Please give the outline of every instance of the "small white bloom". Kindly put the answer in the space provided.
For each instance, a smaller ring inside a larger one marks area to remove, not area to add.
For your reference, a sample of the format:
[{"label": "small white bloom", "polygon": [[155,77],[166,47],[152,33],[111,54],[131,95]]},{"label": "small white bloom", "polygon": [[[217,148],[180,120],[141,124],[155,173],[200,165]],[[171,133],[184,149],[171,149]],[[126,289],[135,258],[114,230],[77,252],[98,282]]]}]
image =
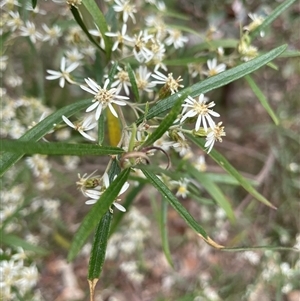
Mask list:
[{"label": "small white bloom", "polygon": [[226,65],[224,63],[217,65],[217,59],[215,58],[211,59],[213,60],[208,60],[207,63],[208,71],[204,71],[203,73],[208,76],[213,76],[222,72],[226,70]]},{"label": "small white bloom", "polygon": [[43,39],[43,35],[37,31],[36,32],[35,24],[29,21],[26,21],[25,26],[21,26],[20,29],[21,30],[20,35],[22,36],[29,37],[32,43],[36,43],[37,40],[41,40]]},{"label": "small white bloom", "polygon": [[222,136],[226,136],[226,134],[224,130],[224,126],[222,126],[222,122],[220,122],[212,127],[211,126],[211,131],[207,134],[205,146],[208,150],[207,153],[209,153],[213,147],[214,144],[217,139],[220,142],[222,142]]},{"label": "small white bloom", "polygon": [[62,118],[66,124],[77,131],[84,137],[89,140],[93,141],[97,140],[96,139],[84,132],[91,130],[97,126],[97,124],[96,122],[92,123],[93,117],[94,116],[90,116],[86,118],[82,121],[75,124],[71,122],[68,118],[63,115]]},{"label": "small white bloom", "polygon": [[121,31],[121,32],[114,33],[110,32],[105,33],[105,35],[109,37],[113,37],[117,38],[114,44],[113,43],[112,51],[114,51],[120,46],[122,49],[122,46],[126,44],[126,42],[132,42],[132,40],[127,34],[126,36],[127,26],[126,24],[123,24]]},{"label": "small white bloom", "polygon": [[181,48],[185,46],[183,45],[188,42],[188,38],[182,35],[181,31],[176,29],[167,29],[167,31],[169,35],[169,37],[165,40],[165,44],[169,46],[172,45],[173,45],[175,49]]},{"label": "small white bloom", "polygon": [[134,36],[134,45],[133,52],[135,57],[138,62],[142,63],[146,63],[148,62],[153,58],[154,54],[148,47],[148,41],[149,41],[153,38],[153,34],[149,35],[147,30],[143,31],[140,31],[139,34]]},{"label": "small white bloom", "polygon": [[189,180],[185,178],[182,179],[178,181],[171,181],[170,183],[171,185],[176,187],[177,189],[176,196],[179,197],[186,198],[188,191],[187,186],[189,182]]},{"label": "small white bloom", "polygon": [[135,6],[130,4],[130,1],[126,0],[115,0],[116,5],[113,6],[114,11],[117,12],[122,13],[123,17],[123,22],[125,23],[127,22],[129,17],[132,19],[133,23],[136,23],[134,13],[137,13]]},{"label": "small white bloom", "polygon": [[51,75],[46,76],[46,79],[49,80],[54,80],[59,79],[59,84],[61,88],[63,88],[65,84],[65,81],[67,81],[72,84],[72,83],[76,83],[71,79],[70,74],[70,73],[76,69],[79,65],[79,63],[77,62],[75,62],[70,65],[66,68],[66,61],[65,57],[62,57],[60,65],[60,71],[51,70],[47,70],[47,72]]},{"label": "small white bloom", "polygon": [[[95,190],[91,190],[86,193],[87,196],[91,198],[91,199],[85,202],[87,205],[91,205],[96,203],[104,191],[110,186],[108,174],[106,173],[105,173],[102,178],[104,190],[99,191]],[[126,212],[126,210],[123,206],[116,202],[120,200],[118,199],[116,199],[113,203],[114,206],[119,210],[123,212]],[[125,182],[120,191],[118,195],[118,196],[122,194],[128,189],[129,185],[129,183],[127,182]]]},{"label": "small white bloom", "polygon": [[45,33],[43,37],[43,41],[49,41],[50,45],[54,45],[58,43],[58,38],[62,36],[62,32],[60,27],[57,25],[53,25],[50,29],[46,24],[42,24],[42,28],[44,29]]},{"label": "small white bloom", "polygon": [[174,93],[178,92],[178,88],[183,88],[184,86],[178,83],[181,82],[183,80],[180,75],[176,80],[173,77],[173,73],[169,73],[168,76],[165,75],[158,71],[155,71],[151,76],[157,80],[155,81],[153,81],[152,84],[161,84],[165,85],[166,89],[172,92],[170,93],[172,94],[176,94]]},{"label": "small white bloom", "polygon": [[206,104],[207,98],[203,95],[205,94],[200,94],[198,101],[193,98],[189,96],[185,99],[185,103],[181,106],[184,108],[184,113],[187,108],[188,110],[182,117],[180,121],[181,123],[187,118],[194,117],[198,115],[197,120],[195,125],[195,129],[197,132],[200,128],[201,124],[203,124],[204,129],[207,133],[208,126],[207,128],[207,122],[210,127],[213,127],[215,123],[214,122],[211,116],[217,117],[221,116],[218,113],[210,109],[216,104],[213,102],[208,103],[210,104]]},{"label": "small white bloom", "polygon": [[85,81],[89,87],[83,85],[79,86],[84,90],[94,95],[93,104],[89,106],[86,110],[87,113],[96,109],[95,120],[99,120],[101,114],[103,109],[104,109],[108,106],[112,114],[116,117],[118,117],[117,113],[112,105],[115,104],[121,106],[125,106],[127,102],[121,101],[129,98],[126,96],[117,95],[117,88],[112,88],[107,90],[109,83],[109,79],[106,80],[102,89],[96,82],[89,78],[88,77]]},{"label": "small white bloom", "polygon": [[119,91],[123,88],[127,96],[130,94],[129,87],[131,87],[131,85],[129,77],[128,72],[124,70],[120,67],[118,66],[117,68],[119,72],[114,76],[114,79],[116,79],[111,85],[112,88],[116,86]]},{"label": "small white bloom", "polygon": [[71,64],[72,63],[76,63],[74,62],[80,63],[80,62],[84,57],[84,55],[77,50],[79,49],[75,47],[70,50],[66,51],[66,54],[67,62]]},{"label": "small white bloom", "polygon": [[9,26],[10,27],[12,32],[24,25],[22,24],[24,23],[20,16],[18,10],[17,12],[11,11],[10,10],[9,14],[11,18],[7,21],[7,26]]},{"label": "small white bloom", "polygon": [[149,82],[149,79],[151,75],[151,72],[148,72],[148,70],[146,66],[139,66],[138,70],[136,72],[136,81],[138,89],[141,91],[149,92],[149,93],[153,91],[152,88],[156,85],[152,82]]}]

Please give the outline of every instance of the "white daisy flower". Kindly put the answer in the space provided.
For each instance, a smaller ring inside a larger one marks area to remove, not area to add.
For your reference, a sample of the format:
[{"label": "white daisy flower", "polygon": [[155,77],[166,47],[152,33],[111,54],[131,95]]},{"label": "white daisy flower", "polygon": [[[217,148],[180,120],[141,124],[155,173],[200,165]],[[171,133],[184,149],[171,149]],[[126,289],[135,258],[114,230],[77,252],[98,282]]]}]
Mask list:
[{"label": "white daisy flower", "polygon": [[[97,191],[97,190],[90,191],[89,195],[88,195],[91,199],[85,202],[87,205],[95,204],[102,194],[110,185],[109,181],[109,177],[107,173],[105,173],[102,178],[103,184],[105,189],[101,191]],[[120,201],[120,199],[116,199],[113,203],[114,206],[119,210],[123,212],[126,212],[126,209],[116,201]],[[129,187],[129,183],[127,182],[125,182],[120,191],[118,195],[119,196],[125,192],[128,188]]]},{"label": "white daisy flower", "polygon": [[180,121],[181,123],[187,118],[198,116],[195,126],[195,130],[198,131],[200,128],[201,124],[203,124],[203,129],[207,132],[208,127],[207,122],[210,127],[213,127],[215,124],[211,116],[217,117],[221,116],[218,113],[210,109],[216,104],[213,102],[208,103],[210,104],[206,104],[207,98],[203,95],[205,94],[200,94],[198,100],[198,101],[193,98],[189,96],[185,99],[185,103],[181,106],[185,109],[186,107],[188,110],[182,117]]},{"label": "white daisy flower", "polygon": [[54,26],[50,28],[45,24],[42,24],[42,28],[44,29],[45,33],[43,37],[43,41],[49,41],[50,45],[54,45],[58,43],[58,38],[62,36],[62,31],[60,27],[56,25],[52,25]]},{"label": "white daisy flower", "polygon": [[129,17],[130,17],[135,25],[136,22],[134,14],[135,13],[137,13],[135,6],[130,4],[130,1],[120,0],[115,0],[116,5],[113,6],[114,11],[117,12],[121,13],[123,16],[123,22],[125,23],[127,22]]},{"label": "white daisy flower", "polygon": [[182,88],[185,86],[178,84],[183,80],[180,75],[177,79],[174,79],[173,77],[173,73],[169,73],[168,76],[167,76],[162,73],[158,71],[155,71],[151,76],[157,80],[152,82],[152,83],[156,85],[157,84],[161,84],[165,85],[166,89],[172,92],[170,93],[172,94],[176,94],[174,93],[178,92],[178,88]]},{"label": "white daisy flower", "polygon": [[79,66],[79,62],[75,62],[70,65],[66,68],[66,58],[64,57],[62,57],[60,65],[60,71],[51,70],[47,70],[47,72],[51,75],[46,76],[47,81],[48,80],[52,80],[59,79],[59,84],[61,88],[63,88],[65,84],[65,81],[70,82],[68,83],[74,84],[75,82],[71,79],[70,74],[73,71]]},{"label": "white daisy flower", "polygon": [[155,85],[153,82],[149,81],[150,75],[151,77],[151,72],[148,72],[148,70],[146,66],[139,66],[138,70],[136,70],[136,83],[139,90],[142,91],[149,92],[149,93],[153,91],[152,89]]},{"label": "white daisy flower", "polygon": [[176,29],[167,29],[167,31],[169,35],[169,37],[165,40],[165,44],[169,46],[172,45],[173,45],[175,49],[181,48],[185,46],[183,45],[188,42],[188,38],[182,35],[181,31]]},{"label": "white daisy flower", "polygon": [[226,70],[226,65],[223,63],[218,65],[217,63],[217,59],[215,58],[211,59],[213,60],[208,60],[207,63],[208,71],[202,72],[206,75],[210,77],[220,73]]},{"label": "white daisy flower", "polygon": [[29,21],[26,21],[25,26],[21,26],[20,29],[21,30],[20,35],[22,36],[29,37],[32,43],[36,43],[37,40],[41,40],[43,39],[43,35],[37,31],[36,32],[35,24]]},{"label": "white daisy flower", "polygon": [[222,122],[219,122],[218,124],[211,128],[211,131],[207,134],[205,146],[208,150],[207,153],[209,153],[213,147],[216,140],[217,140],[220,142],[222,142],[222,136],[226,136],[226,134],[224,130],[224,126],[222,126]]},{"label": "white daisy flower", "polygon": [[127,34],[126,36],[127,26],[126,24],[123,24],[121,31],[121,32],[114,33],[110,32],[105,33],[106,36],[111,37],[117,38],[114,44],[113,43],[112,51],[115,51],[119,46],[123,46],[127,42],[132,42],[132,40]]},{"label": "white daisy flower", "polygon": [[66,124],[77,131],[84,137],[89,140],[93,141],[97,140],[96,139],[84,132],[91,130],[97,126],[97,124],[96,122],[92,123],[93,117],[94,116],[90,116],[84,119],[83,121],[75,123],[75,124],[70,121],[67,117],[63,115],[62,118]]},{"label": "white daisy flower", "polygon": [[84,90],[94,95],[93,104],[89,106],[86,110],[86,112],[90,112],[96,109],[95,120],[99,120],[101,114],[103,109],[104,109],[108,106],[112,114],[118,119],[117,113],[112,105],[114,104],[121,106],[125,106],[127,102],[121,101],[129,98],[126,96],[116,95],[117,91],[117,88],[112,88],[108,90],[107,88],[109,84],[109,79],[106,80],[102,89],[96,82],[89,78],[88,77],[85,81],[89,87],[83,85],[79,86]]}]

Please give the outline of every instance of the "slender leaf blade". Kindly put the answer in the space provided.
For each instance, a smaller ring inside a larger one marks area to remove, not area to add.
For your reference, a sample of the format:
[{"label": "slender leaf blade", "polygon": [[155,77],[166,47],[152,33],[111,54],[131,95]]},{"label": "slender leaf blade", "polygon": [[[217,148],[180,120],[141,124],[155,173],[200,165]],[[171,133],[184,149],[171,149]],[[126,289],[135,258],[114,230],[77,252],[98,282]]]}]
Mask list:
[{"label": "slender leaf blade", "polygon": [[89,32],[85,25],[85,24],[82,19],[80,13],[79,15],[78,9],[73,6],[71,6],[71,9],[70,9],[72,13],[74,18],[83,31],[91,42],[99,49],[102,51],[104,51],[103,50],[98,43],[97,43]]},{"label": "slender leaf blade", "polygon": [[15,235],[11,234],[6,234],[1,232],[1,236],[2,244],[5,244],[10,246],[14,248],[18,247],[22,247],[25,250],[31,251],[37,254],[42,255],[47,255],[49,251],[41,247],[33,245]]},{"label": "slender leaf blade", "polygon": [[58,155],[83,156],[89,155],[93,156],[114,155],[123,154],[124,150],[120,148],[107,146],[102,146],[90,144],[75,144],[55,142],[34,142],[30,141],[8,140],[0,140],[0,151],[7,151],[15,153],[29,154],[33,154]]},{"label": "slender leaf blade", "polygon": [[140,102],[140,98],[138,88],[136,81],[135,75],[134,72],[131,67],[129,63],[126,66],[126,70],[128,74],[131,86],[131,89],[134,96],[136,100],[136,102]]},{"label": "slender leaf blade", "polygon": [[177,98],[178,98],[169,114],[165,117],[158,127],[158,128],[153,131],[153,132],[148,138],[142,145],[144,147],[151,145],[160,138],[162,137],[165,132],[166,132],[176,119],[181,109],[182,102],[186,99],[188,94],[189,94],[189,90],[186,90],[184,94],[179,93],[177,94]]},{"label": "slender leaf blade", "polygon": [[194,176],[204,188],[211,196],[219,206],[223,209],[230,220],[230,221],[234,223],[235,221],[235,216],[232,208],[230,203],[221,190],[205,173],[199,171],[194,167],[191,165],[189,165],[187,171],[190,175]]},{"label": "slender leaf blade", "polygon": [[278,125],[279,125],[279,120],[275,113],[271,107],[268,101],[261,90],[260,89],[256,84],[252,78],[251,76],[247,75],[245,78],[250,87],[259,100],[261,104],[270,116],[275,124]]},{"label": "slender leaf blade", "polygon": [[[190,88],[190,94],[192,97],[209,92],[210,91],[223,86],[244,76],[253,72],[266,64],[284,52],[287,46],[285,44],[274,49],[267,53],[257,57],[251,60],[240,65],[209,78],[205,80],[195,84],[188,88],[182,90],[178,93],[185,93]],[[151,119],[172,108],[178,97],[176,93],[160,101],[148,111],[146,118],[147,120]],[[145,117],[143,116],[137,120],[136,123],[139,124],[143,121]]]},{"label": "slender leaf blade", "polygon": [[[209,154],[211,158],[227,172],[234,177],[235,177],[242,187],[247,191],[254,197],[259,201],[268,206],[274,209],[278,209],[272,204],[262,195],[240,174],[227,160],[227,159],[214,149],[213,148]],[[195,143],[197,145],[204,150],[205,150],[204,143],[205,145],[205,141],[204,139],[200,139],[188,134],[189,139]]]},{"label": "slender leaf blade", "polygon": [[95,23],[98,27],[100,31],[105,44],[105,48],[107,57],[109,59],[111,55],[112,45],[110,39],[104,34],[110,30],[108,30],[108,26],[107,24],[104,16],[94,0],[83,0],[82,2],[91,15]]},{"label": "slender leaf blade", "polygon": [[99,200],[93,206],[89,212],[85,217],[75,235],[70,248],[68,256],[68,260],[71,261],[75,258],[88,237],[99,221],[100,218],[107,212],[114,201],[117,197],[122,187],[126,181],[130,173],[130,169],[126,169],[121,172],[118,176],[104,192],[101,196]]},{"label": "slender leaf blade", "polygon": [[[87,107],[91,100],[92,99],[87,99],[72,104],[64,107],[58,110],[41,121],[35,126],[26,132],[18,141],[36,141],[40,139],[44,136],[51,130],[53,129],[54,125],[62,122],[62,115],[65,115],[67,117],[71,116],[77,112]],[[4,152],[0,158],[0,176],[2,176],[6,170],[20,159],[23,155],[19,153]]]},{"label": "slender leaf blade", "polygon": [[286,1],[279,5],[271,14],[266,17],[260,26],[259,26],[250,33],[250,35],[253,39],[256,36],[274,21],[278,16],[282,14],[284,10],[285,10],[289,7],[294,3],[297,1],[295,0],[286,0]]},{"label": "slender leaf blade", "polygon": [[96,231],[94,235],[94,239],[92,249],[91,256],[89,261],[88,278],[90,280],[99,279],[105,259],[105,256],[107,245],[110,230],[110,226],[113,218],[113,214],[108,210],[102,217],[97,227]]},{"label": "slender leaf blade", "polygon": [[190,227],[202,236],[207,239],[208,237],[206,232],[195,220],[186,209],[186,208],[181,205],[181,204],[168,188],[155,174],[148,170],[143,168],[144,167],[140,167],[141,170],[149,181],[162,195],[172,206],[186,222]]}]

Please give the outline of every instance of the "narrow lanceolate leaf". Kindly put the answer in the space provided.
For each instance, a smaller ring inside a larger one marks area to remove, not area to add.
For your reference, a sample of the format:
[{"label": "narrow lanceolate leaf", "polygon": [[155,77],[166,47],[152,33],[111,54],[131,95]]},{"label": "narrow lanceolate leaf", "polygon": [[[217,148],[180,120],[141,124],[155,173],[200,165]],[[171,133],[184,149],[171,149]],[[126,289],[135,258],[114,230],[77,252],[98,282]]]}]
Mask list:
[{"label": "narrow lanceolate leaf", "polygon": [[104,50],[100,47],[99,43],[97,43],[89,32],[84,23],[78,10],[78,9],[73,6],[71,6],[71,9],[70,9],[74,17],[74,18],[83,31],[91,42],[99,49],[102,51]]},{"label": "narrow lanceolate leaf", "polygon": [[22,247],[25,250],[33,252],[37,254],[44,255],[44,256],[48,254],[48,250],[45,249],[41,247],[33,245],[15,235],[11,234],[8,234],[1,232],[0,231],[1,239],[2,244],[7,245],[14,248],[18,247]]},{"label": "narrow lanceolate leaf", "polygon": [[91,15],[94,21],[94,22],[98,27],[104,40],[106,53],[107,58],[109,59],[111,55],[112,44],[110,40],[105,34],[105,33],[109,31],[108,28],[105,18],[100,9],[97,5],[96,1],[92,0],[83,0],[82,2]]},{"label": "narrow lanceolate leaf", "polygon": [[114,201],[117,197],[122,187],[126,181],[130,172],[130,168],[122,171],[114,181],[110,185],[101,196],[97,203],[93,205],[90,211],[85,217],[76,233],[72,242],[68,257],[69,262],[75,258],[93,229],[94,229],[99,222],[103,215],[107,212]]},{"label": "narrow lanceolate leaf", "polygon": [[172,193],[168,188],[155,174],[148,170],[142,167],[140,167],[141,170],[149,181],[162,195],[172,206],[178,213],[194,231],[196,231],[201,238],[207,243],[212,246],[219,249],[223,248],[223,246],[219,245],[215,242],[209,237],[208,236],[206,232],[195,220],[186,209],[178,200]]},{"label": "narrow lanceolate leaf", "polygon": [[164,199],[162,199],[161,202],[161,210],[159,211],[160,217],[160,230],[162,242],[162,247],[166,258],[170,266],[174,267],[173,261],[172,258],[170,251],[169,244],[168,236],[167,219],[168,202]]},{"label": "narrow lanceolate leaf", "polygon": [[104,141],[105,129],[104,114],[101,114],[99,119],[98,122],[98,144],[101,145],[102,145],[103,141]]},{"label": "narrow lanceolate leaf", "polygon": [[131,85],[131,89],[136,100],[136,102],[139,102],[140,98],[135,76],[134,72],[131,67],[129,63],[128,63],[126,67],[126,70],[128,74]]},{"label": "narrow lanceolate leaf", "polygon": [[274,21],[278,16],[282,14],[282,12],[292,5],[292,4],[296,2],[296,0],[287,0],[281,4],[269,15],[264,19],[263,23],[254,30],[250,34],[252,38],[258,35],[260,31],[262,31]]},{"label": "narrow lanceolate leaf", "polygon": [[270,116],[275,124],[278,125],[279,125],[279,120],[278,118],[272,109],[269,103],[263,93],[260,89],[256,84],[252,78],[248,74],[245,78],[250,87],[261,103],[264,108]]},{"label": "narrow lanceolate leaf", "polygon": [[[62,122],[62,115],[68,117],[85,108],[91,103],[91,99],[83,100],[64,107],[58,110],[41,121],[35,126],[29,130],[18,140],[21,141],[36,141],[40,139],[53,129],[54,125]],[[2,176],[6,170],[20,159],[24,154],[8,152],[4,152],[0,158],[0,176]]]},{"label": "narrow lanceolate leaf", "polygon": [[[209,154],[212,159],[221,166],[224,170],[237,179],[237,180],[243,188],[259,201],[270,207],[274,209],[278,209],[272,204],[262,195],[240,174],[221,154],[214,149],[212,149],[212,150]],[[195,143],[197,145],[204,150],[205,150],[204,143],[205,145],[205,139],[197,138],[193,136],[188,134],[189,139]]]},{"label": "narrow lanceolate leaf", "polygon": [[107,211],[102,217],[97,227],[95,232],[91,255],[89,262],[88,279],[91,280],[98,279],[102,271],[103,264],[105,260],[105,256],[108,238],[109,237],[110,227],[112,221],[113,215],[110,211]]},{"label": "narrow lanceolate leaf", "polygon": [[287,58],[300,57],[300,51],[296,50],[287,50],[281,54],[280,57],[281,58]]},{"label": "narrow lanceolate leaf", "polygon": [[143,143],[142,147],[145,147],[151,145],[156,141],[163,136],[163,135],[169,128],[174,122],[178,116],[181,110],[181,106],[183,102],[187,97],[189,93],[189,90],[186,90],[184,94],[180,93],[176,94],[178,99],[177,100],[174,105],[172,109],[169,113],[163,120],[160,124],[158,128],[154,130],[154,131],[144,143]]},{"label": "narrow lanceolate leaf", "polygon": [[82,156],[89,155],[93,156],[95,155],[99,156],[108,155],[114,155],[121,154],[125,151],[121,148],[106,146],[102,146],[90,144],[76,144],[53,142],[35,142],[31,141],[7,140],[0,140],[0,151],[8,151],[13,153],[32,154],[58,155]]},{"label": "narrow lanceolate leaf", "polygon": [[32,8],[34,9],[35,8],[37,4],[37,0],[32,0]]},{"label": "narrow lanceolate leaf", "polygon": [[[279,47],[274,49],[267,53],[253,59],[238,66],[206,79],[189,87],[190,91],[190,95],[193,97],[207,92],[223,86],[253,72],[266,64],[271,61],[285,51],[287,45],[283,45]],[[147,116],[146,115],[147,120],[151,119],[172,108],[178,98],[177,93],[160,101],[153,107],[149,110]],[[137,120],[136,123],[139,124],[144,121],[144,116],[143,116]],[[185,93],[188,89],[185,89],[179,92],[181,94]]]},{"label": "narrow lanceolate leaf", "polygon": [[231,222],[235,222],[235,217],[231,205],[226,197],[218,186],[204,173],[199,171],[191,165],[189,165],[186,172],[191,175],[196,179],[198,180],[198,181],[211,196],[219,206],[223,209],[230,220]]}]

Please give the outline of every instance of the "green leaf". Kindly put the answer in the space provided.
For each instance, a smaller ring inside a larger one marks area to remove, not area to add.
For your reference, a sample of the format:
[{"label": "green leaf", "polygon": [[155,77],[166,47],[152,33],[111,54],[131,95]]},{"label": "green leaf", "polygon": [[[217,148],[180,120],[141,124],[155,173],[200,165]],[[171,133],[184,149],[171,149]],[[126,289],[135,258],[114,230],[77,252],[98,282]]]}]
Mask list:
[{"label": "green leaf", "polygon": [[110,230],[110,226],[112,221],[113,215],[110,211],[107,211],[105,215],[101,219],[98,225],[94,236],[94,240],[92,248],[91,256],[89,262],[88,279],[91,280],[98,279],[102,271],[103,264],[105,260],[105,256],[107,245]]},{"label": "green leaf", "polygon": [[70,9],[74,17],[74,18],[83,31],[91,42],[99,49],[103,52],[104,50],[100,47],[99,43],[97,43],[89,32],[85,25],[85,24],[82,19],[80,14],[79,13],[78,9],[73,6],[71,6],[71,9]]},{"label": "green leaf", "polygon": [[266,17],[260,26],[259,26],[250,33],[251,38],[253,38],[256,36],[274,21],[278,16],[282,14],[282,12],[292,5],[297,0],[286,0],[286,1],[279,5],[271,14]]},{"label": "green leaf", "polygon": [[[234,177],[235,177],[242,187],[247,191],[254,197],[259,201],[268,206],[274,209],[278,209],[273,205],[252,186],[222,155],[214,149],[213,148],[209,154],[212,159],[218,164],[227,172]],[[189,139],[204,150],[205,150],[204,143],[205,145],[205,139],[197,138],[193,136],[188,134]]]},{"label": "green leaf", "polygon": [[[274,49],[269,52],[233,68],[216,75],[208,78],[205,80],[195,84],[190,87],[180,91],[179,94],[185,93],[189,88],[190,94],[192,97],[209,92],[210,91],[223,86],[253,72],[269,62],[278,56],[286,49],[287,45],[283,45],[279,47]],[[177,93],[160,101],[153,107],[149,110],[147,116],[146,115],[147,120],[151,119],[168,110],[172,108],[178,97]],[[144,121],[144,115],[136,121],[137,125]]]},{"label": "green leaf", "polygon": [[98,144],[101,145],[102,145],[102,144],[104,140],[105,132],[104,133],[105,129],[104,114],[101,114],[99,119],[98,122]]},{"label": "green leaf", "polygon": [[35,8],[37,4],[37,0],[32,0],[32,8],[34,9]]},{"label": "green leaf", "polygon": [[16,153],[29,154],[33,154],[58,155],[82,156],[89,155],[93,156],[114,155],[121,154],[125,151],[121,148],[106,146],[102,146],[90,144],[76,144],[53,142],[33,142],[14,140],[0,140],[0,151],[7,151]]},{"label": "green leaf", "polygon": [[130,169],[126,169],[121,172],[118,176],[103,193],[98,201],[93,205],[91,209],[85,217],[76,233],[72,242],[70,250],[68,256],[68,260],[71,261],[75,258],[87,239],[91,232],[99,222],[99,219],[107,212],[114,201],[117,197],[122,187],[126,181],[130,173]]},{"label": "green leaf", "polygon": [[186,209],[186,208],[181,205],[181,204],[168,188],[155,174],[148,170],[143,168],[144,167],[140,167],[141,170],[150,182],[162,195],[173,207],[186,222],[190,227],[198,233],[205,238],[209,238],[208,237],[205,231],[195,220]]},{"label": "green leaf", "polygon": [[109,72],[108,76],[109,80],[109,84],[107,88],[110,89],[111,85],[114,80],[114,77],[115,75],[118,71],[118,62],[114,62]]},{"label": "green leaf", "polygon": [[287,50],[283,52],[279,57],[280,58],[287,58],[300,57],[300,51],[296,50]]},{"label": "green leaf", "polygon": [[261,103],[276,125],[279,125],[279,120],[278,118],[272,109],[266,98],[263,93],[256,84],[252,78],[248,74],[245,78],[250,87]]},{"label": "green leaf", "polygon": [[94,21],[94,22],[98,27],[100,31],[105,44],[105,47],[107,59],[109,59],[111,55],[112,44],[110,39],[104,34],[109,31],[108,28],[105,18],[100,9],[94,0],[83,0],[82,2],[91,15]]},{"label": "green leaf", "polygon": [[14,248],[21,247],[25,250],[31,251],[37,254],[43,255],[47,255],[49,252],[49,251],[41,247],[33,245],[16,236],[12,234],[6,234],[1,231],[1,236],[2,244],[5,244],[10,246]]},{"label": "green leaf", "polygon": [[134,72],[131,67],[129,63],[127,63],[126,68],[126,72],[127,70],[130,81],[131,85],[131,89],[136,100],[136,102],[139,102],[140,100],[138,88],[136,81],[135,75]]},{"label": "green leaf", "polygon": [[176,119],[181,109],[181,106],[183,102],[187,97],[189,93],[189,89],[186,89],[184,93],[180,93],[176,94],[178,99],[177,100],[173,106],[172,110],[169,113],[163,120],[159,125],[142,145],[142,147],[145,147],[151,145],[160,138],[162,137],[165,132],[166,132]]},{"label": "green leaf", "polygon": [[[54,125],[62,122],[62,115],[68,117],[85,108],[91,103],[91,99],[86,99],[88,100],[83,100],[64,107],[58,110],[41,121],[35,126],[25,133],[18,141],[36,141],[40,139],[53,129]],[[2,176],[7,169],[18,161],[24,154],[17,153],[5,152],[0,156],[0,176]]]},{"label": "green leaf", "polygon": [[167,260],[171,267],[172,266],[174,269],[174,265],[170,251],[168,237],[167,220],[167,216],[168,202],[164,199],[162,199],[161,202],[161,210],[159,211],[160,217],[160,225],[159,223],[161,236],[162,241],[162,245],[163,251]]},{"label": "green leaf", "polygon": [[219,206],[223,209],[230,220],[233,224],[235,221],[235,217],[231,205],[228,200],[220,189],[206,174],[206,173],[201,172],[196,169],[191,165],[189,165],[186,172],[191,175],[195,177],[204,188],[211,196]]}]

